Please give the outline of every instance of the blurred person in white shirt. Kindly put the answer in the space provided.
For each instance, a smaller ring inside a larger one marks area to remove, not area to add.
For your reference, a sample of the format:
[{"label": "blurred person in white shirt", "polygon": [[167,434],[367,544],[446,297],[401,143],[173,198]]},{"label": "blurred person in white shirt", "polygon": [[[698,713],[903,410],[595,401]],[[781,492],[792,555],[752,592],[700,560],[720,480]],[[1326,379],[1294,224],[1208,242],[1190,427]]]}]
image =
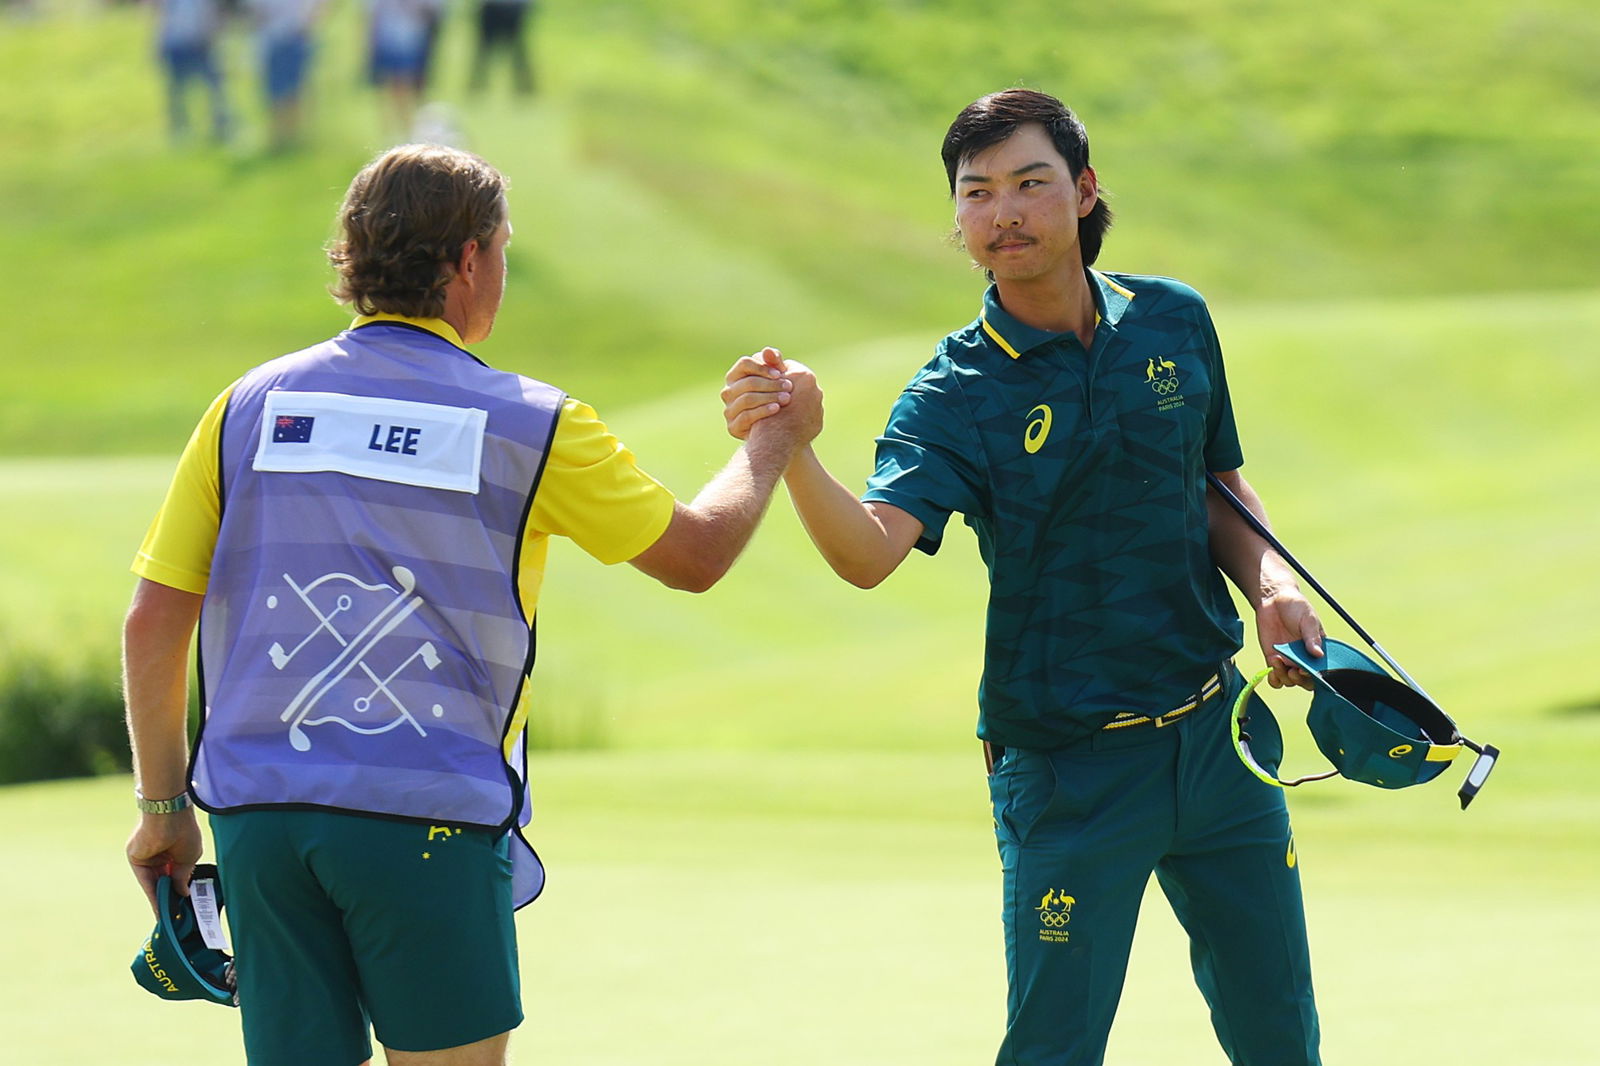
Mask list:
[{"label": "blurred person in white shirt", "polygon": [[222,143],[230,135],[232,122],[225,95],[217,49],[222,20],[217,0],[156,0],[158,52],[166,74],[169,131],[175,141],[185,139],[190,131],[187,95],[192,82],[200,81],[207,89],[211,118],[211,133],[214,140]]},{"label": "blurred person in white shirt", "polygon": [[311,28],[322,7],[322,0],[243,0],[255,23],[263,70],[264,85],[271,114],[270,146],[275,150],[284,150],[299,143],[303,118],[303,91],[312,53]]}]

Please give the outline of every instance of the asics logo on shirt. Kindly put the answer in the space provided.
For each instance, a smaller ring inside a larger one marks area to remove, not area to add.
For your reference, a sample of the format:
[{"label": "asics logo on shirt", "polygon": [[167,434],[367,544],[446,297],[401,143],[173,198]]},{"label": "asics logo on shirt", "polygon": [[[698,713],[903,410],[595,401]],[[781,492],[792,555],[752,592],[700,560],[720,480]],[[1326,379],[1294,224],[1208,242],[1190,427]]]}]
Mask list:
[{"label": "asics logo on shirt", "polygon": [[1030,454],[1037,453],[1043,446],[1049,434],[1052,422],[1052,413],[1049,406],[1040,404],[1027,413],[1029,418],[1024,435],[1024,448]]}]

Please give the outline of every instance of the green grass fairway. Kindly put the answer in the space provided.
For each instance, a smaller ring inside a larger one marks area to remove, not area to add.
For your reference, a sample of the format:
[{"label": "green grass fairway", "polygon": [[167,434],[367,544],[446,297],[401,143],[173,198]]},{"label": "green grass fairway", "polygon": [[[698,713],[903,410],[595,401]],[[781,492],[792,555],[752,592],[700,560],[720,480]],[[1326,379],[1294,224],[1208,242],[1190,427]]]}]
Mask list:
[{"label": "green grass fairway", "polygon": [[[991,1060],[1004,1021],[997,871],[977,753],[955,755],[690,753],[608,753],[537,758],[534,839],[551,872],[546,895],[519,916],[527,1020],[513,1043],[514,1062],[618,1066],[881,1066],[886,1063],[964,1066]],[[1600,967],[1590,949],[1600,935],[1593,902],[1598,807],[1592,793],[1545,792],[1525,760],[1517,788],[1509,777],[1462,815],[1444,783],[1394,795],[1345,783],[1293,796],[1328,1062],[1412,1066],[1424,1055],[1475,1066],[1590,1066],[1600,1055],[1600,1035],[1587,1020]],[[0,789],[0,817],[18,860],[0,872],[0,894],[13,904],[0,1006],[7,1060],[32,1066],[163,1066],[174,1061],[241,1064],[235,1014],[206,1004],[162,1004],[137,988],[126,971],[151,920],[119,853],[130,818],[126,777]],[[1158,891],[1149,892],[1109,1059],[1121,1066],[1221,1066],[1202,1004],[1188,976],[1184,939]],[[1575,759],[1522,749],[1555,775],[1584,773]],[[1575,726],[1570,741],[1593,750],[1600,732],[1592,721]]]}]

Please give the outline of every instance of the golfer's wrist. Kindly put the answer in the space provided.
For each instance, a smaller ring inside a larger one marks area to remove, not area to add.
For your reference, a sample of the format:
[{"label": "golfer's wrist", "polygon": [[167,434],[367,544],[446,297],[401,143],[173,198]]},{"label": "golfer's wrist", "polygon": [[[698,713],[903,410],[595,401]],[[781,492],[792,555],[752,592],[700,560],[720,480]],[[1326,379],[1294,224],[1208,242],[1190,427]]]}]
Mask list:
[{"label": "golfer's wrist", "polygon": [[1259,610],[1285,598],[1303,598],[1292,572],[1280,564],[1276,566],[1270,562],[1263,562],[1256,588],[1256,597],[1252,607]]}]

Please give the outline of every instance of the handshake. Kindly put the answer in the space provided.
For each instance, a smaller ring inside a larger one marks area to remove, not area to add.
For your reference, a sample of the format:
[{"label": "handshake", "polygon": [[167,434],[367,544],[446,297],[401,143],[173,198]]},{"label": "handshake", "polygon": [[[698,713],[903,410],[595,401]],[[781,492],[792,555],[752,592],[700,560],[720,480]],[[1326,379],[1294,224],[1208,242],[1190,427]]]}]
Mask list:
[{"label": "handshake", "polygon": [[793,450],[807,446],[820,432],[823,425],[823,394],[813,373],[801,363],[785,360],[777,349],[767,347],[758,353],[739,359],[727,373],[722,394],[727,431],[736,439],[756,442],[771,438],[780,446]]}]

